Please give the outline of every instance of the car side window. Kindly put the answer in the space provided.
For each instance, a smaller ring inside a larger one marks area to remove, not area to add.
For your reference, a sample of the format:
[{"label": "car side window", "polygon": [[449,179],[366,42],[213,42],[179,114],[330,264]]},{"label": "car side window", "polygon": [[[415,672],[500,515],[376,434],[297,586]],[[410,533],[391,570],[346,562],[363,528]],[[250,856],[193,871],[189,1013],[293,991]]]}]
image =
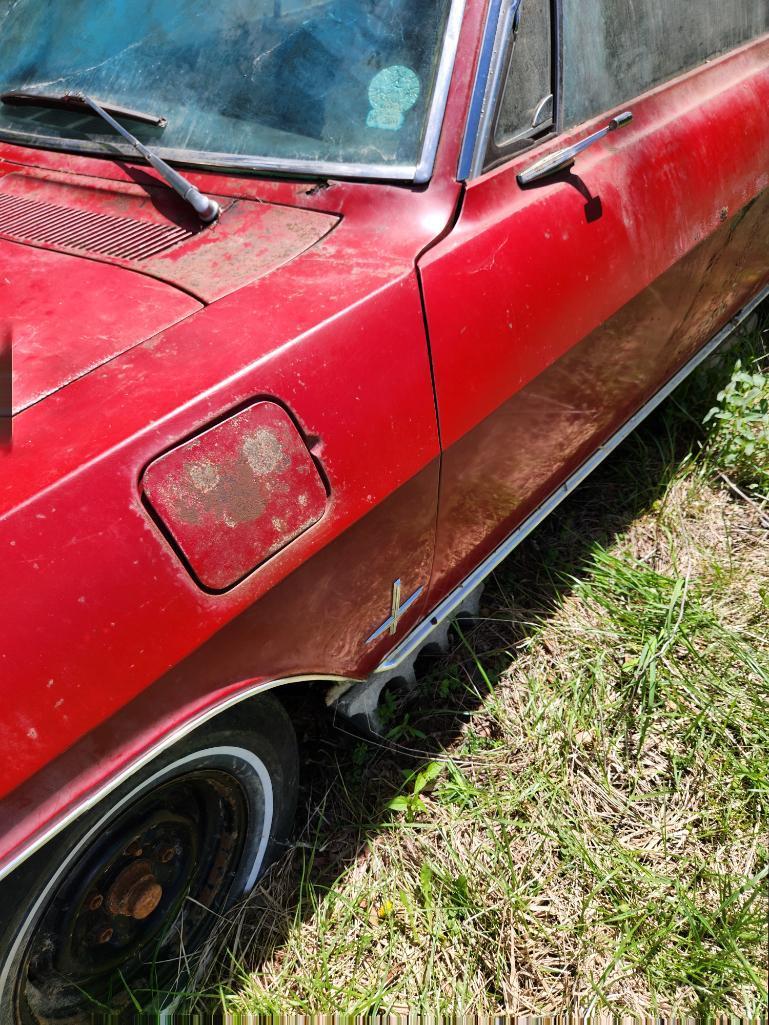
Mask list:
[{"label": "car side window", "polygon": [[487,115],[483,118],[471,173],[487,171],[556,129],[570,128],[627,103],[652,88],[769,32],[769,0],[634,0],[498,0],[499,18],[495,51],[485,95]]},{"label": "car side window", "polygon": [[553,49],[553,24],[551,0],[522,0],[514,8],[507,41],[508,61],[504,82],[489,138],[484,166],[490,167],[546,132],[554,124]]},{"label": "car side window", "polygon": [[495,125],[494,140],[497,147],[501,148],[552,118],[551,10],[549,0],[523,0],[516,16],[518,22],[513,51]]},{"label": "car side window", "polygon": [[576,125],[629,101],[650,89],[713,58],[721,55],[769,31],[769,0],[665,0],[563,0],[563,122],[566,127]]}]

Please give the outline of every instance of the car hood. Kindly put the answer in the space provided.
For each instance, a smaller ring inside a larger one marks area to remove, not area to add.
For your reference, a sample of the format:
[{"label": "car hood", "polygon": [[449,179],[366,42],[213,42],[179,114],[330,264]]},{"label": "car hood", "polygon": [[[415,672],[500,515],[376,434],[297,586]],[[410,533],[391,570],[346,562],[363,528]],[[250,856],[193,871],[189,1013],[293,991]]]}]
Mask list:
[{"label": "car hood", "polygon": [[213,302],[296,258],[332,230],[339,220],[330,215],[271,204],[218,198],[223,211],[215,226],[202,226],[170,190],[41,172],[16,172],[0,177],[0,351],[12,366],[11,408],[15,414]]}]

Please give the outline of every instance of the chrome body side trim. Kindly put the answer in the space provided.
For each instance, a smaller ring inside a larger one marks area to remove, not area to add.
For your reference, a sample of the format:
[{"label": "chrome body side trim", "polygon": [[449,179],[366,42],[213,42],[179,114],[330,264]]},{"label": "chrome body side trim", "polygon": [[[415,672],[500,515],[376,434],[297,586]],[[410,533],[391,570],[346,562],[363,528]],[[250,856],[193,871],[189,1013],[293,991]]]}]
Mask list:
[{"label": "chrome body side trim", "polygon": [[416,627],[384,658],[375,671],[380,673],[391,672],[422,647],[435,629],[451,616],[467,597],[535,528],[631,434],[648,415],[652,412],[707,358],[726,340],[769,294],[767,285],[745,306],[708,342],[647,402],[541,505],[527,518],[450,593],[435,608],[430,615]]},{"label": "chrome body side trim", "polygon": [[331,675],[314,674],[307,676],[290,677],[251,685],[236,693],[229,695],[210,707],[198,713],[182,725],[171,731],[104,783],[78,802],[0,865],[0,882],[53,838],[69,826],[81,815],[92,808],[165,750],[171,747],[199,727],[246,700],[281,686],[296,683],[324,682],[360,684],[361,680]]},{"label": "chrome body side trim", "polygon": [[[286,159],[257,155],[243,155],[169,148],[154,146],[153,151],[163,159],[178,165],[205,170],[227,170],[247,172],[265,172],[277,175],[337,178],[403,182],[426,183],[432,176],[447,103],[465,10],[466,0],[452,0],[447,22],[422,148],[417,163],[388,165],[365,163]],[[135,159],[135,151],[129,146],[118,143],[108,146],[83,140],[67,140],[39,136],[32,139],[24,133],[1,129],[0,140],[27,147],[110,157],[127,157]]]}]

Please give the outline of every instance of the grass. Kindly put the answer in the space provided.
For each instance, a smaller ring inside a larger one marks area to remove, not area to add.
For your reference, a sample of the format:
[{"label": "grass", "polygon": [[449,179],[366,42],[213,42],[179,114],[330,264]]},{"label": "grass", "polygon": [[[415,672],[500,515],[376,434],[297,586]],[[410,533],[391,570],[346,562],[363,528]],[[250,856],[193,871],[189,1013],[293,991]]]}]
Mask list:
[{"label": "grass", "polygon": [[202,1000],[230,1013],[581,1014],[758,1017],[766,1013],[769,808],[769,365],[767,314],[724,355],[706,365],[571,498],[488,582],[481,619],[461,625],[451,657],[425,664],[418,693],[406,704],[390,699],[390,741],[380,745],[328,730],[313,708],[306,716],[303,738],[307,781],[297,847],[268,875],[252,900],[218,928],[211,942],[218,955],[201,986]]}]

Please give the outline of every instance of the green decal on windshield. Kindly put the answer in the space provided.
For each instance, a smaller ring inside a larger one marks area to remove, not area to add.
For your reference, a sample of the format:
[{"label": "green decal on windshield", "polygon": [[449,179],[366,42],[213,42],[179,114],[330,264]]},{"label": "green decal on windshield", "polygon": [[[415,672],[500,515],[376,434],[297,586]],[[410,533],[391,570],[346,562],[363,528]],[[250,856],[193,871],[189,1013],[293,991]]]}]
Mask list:
[{"label": "green decal on windshield", "polygon": [[395,65],[386,68],[377,73],[371,81],[368,92],[371,108],[366,121],[368,127],[393,131],[399,130],[403,126],[405,113],[415,105],[420,93],[420,81],[413,69],[403,66]]}]

